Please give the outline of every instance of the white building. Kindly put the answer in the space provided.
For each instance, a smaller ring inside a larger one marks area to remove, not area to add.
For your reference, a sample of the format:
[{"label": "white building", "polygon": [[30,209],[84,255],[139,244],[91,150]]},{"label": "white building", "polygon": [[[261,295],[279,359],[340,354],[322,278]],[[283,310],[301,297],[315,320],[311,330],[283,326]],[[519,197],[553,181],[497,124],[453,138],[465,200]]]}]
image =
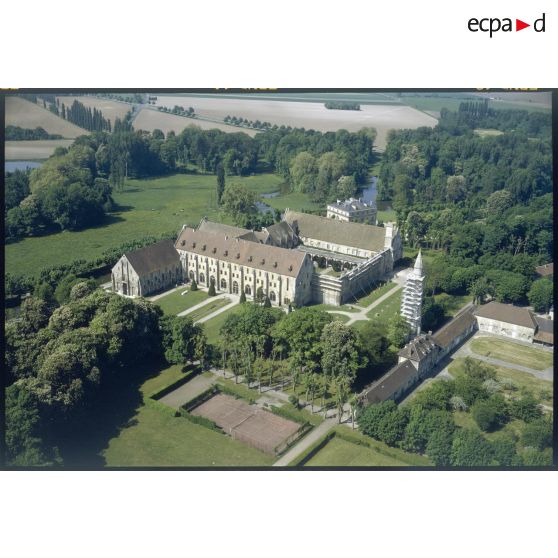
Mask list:
[{"label": "white building", "polygon": [[425,277],[423,269],[421,250],[419,253],[415,262],[413,271],[408,276],[403,291],[401,305],[401,314],[407,321],[411,327],[413,335],[419,335],[421,331],[421,315],[424,287],[424,283]]},{"label": "white building", "polygon": [[537,323],[533,314],[529,309],[492,301],[487,304],[480,306],[475,313],[477,319],[479,331],[504,336],[523,341],[532,343],[537,329]]},{"label": "white building", "polygon": [[377,209],[373,204],[365,202],[361,199],[350,198],[344,201],[338,200],[334,203],[327,205],[327,218],[335,219],[346,222],[355,222],[376,225],[377,213]]}]

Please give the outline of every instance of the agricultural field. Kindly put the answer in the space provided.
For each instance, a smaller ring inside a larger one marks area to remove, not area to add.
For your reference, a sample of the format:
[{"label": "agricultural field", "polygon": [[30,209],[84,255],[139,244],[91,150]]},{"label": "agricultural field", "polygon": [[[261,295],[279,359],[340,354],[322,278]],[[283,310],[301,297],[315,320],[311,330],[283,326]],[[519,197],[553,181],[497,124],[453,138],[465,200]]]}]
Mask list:
[{"label": "agricultural field", "polygon": [[85,96],[61,96],[56,98],[67,107],[71,106],[75,99],[76,100],[83,104],[86,108],[95,108],[102,111],[103,117],[111,121],[111,126],[114,126],[114,122],[118,118],[122,120],[131,109],[132,108],[130,104],[103,98],[83,95]]},{"label": "agricultural field", "polygon": [[[365,439],[368,446],[353,443],[339,437],[335,436],[304,465],[319,467],[331,466],[350,467],[364,466],[377,467],[381,466],[390,467],[423,466],[431,465],[428,459],[422,456],[408,453],[396,448],[392,448],[383,443],[370,438]],[[351,432],[351,436],[358,438],[365,438],[362,434],[355,432]]]},{"label": "agricultural field", "polygon": [[48,134],[58,134],[67,139],[74,139],[81,135],[90,133],[89,132],[57,116],[48,110],[27,100],[14,96],[5,96],[5,126],[10,125],[33,129],[37,127],[42,127]]},{"label": "agricultural field", "polygon": [[5,157],[6,161],[31,161],[48,159],[54,152],[57,147],[63,147],[67,148],[75,141],[71,139],[62,139],[58,140],[41,140],[19,141],[5,141]]},{"label": "agricultural field", "polygon": [[553,353],[542,349],[516,343],[492,337],[477,337],[471,341],[470,346],[471,350],[480,355],[522,366],[538,370],[544,370],[552,366],[553,362]]},{"label": "agricultural field", "polygon": [[[225,98],[219,95],[211,97],[188,97],[188,104],[193,107],[198,115],[221,121],[228,115],[269,122],[278,125],[287,125],[326,132],[341,129],[357,131],[364,127],[375,127],[378,133],[376,144],[379,149],[385,149],[387,133],[390,129],[415,128],[423,126],[433,127],[438,123],[435,118],[408,106],[393,103],[381,105],[376,104],[362,105],[360,111],[326,109],[323,103],[253,99]],[[167,96],[158,96],[157,105],[171,108],[176,105],[185,105],[185,97]]]},{"label": "agricultural field", "polygon": [[208,298],[207,293],[201,290],[195,291],[190,291],[186,288],[180,288],[165,296],[158,299],[154,302],[156,304],[162,309],[165,314],[171,315],[175,315],[196,305],[202,302]]},{"label": "agricultural field", "polygon": [[[159,128],[165,134],[173,130],[177,135],[186,127],[193,125],[205,130],[215,129],[219,129],[225,132],[234,133],[243,132],[250,136],[254,136],[257,132],[256,130],[228,125],[220,122],[213,122],[205,120],[184,117],[172,114],[163,113],[157,110],[142,108],[133,121],[133,125],[136,130],[152,131]],[[184,99],[178,98],[173,98],[176,102],[169,107],[172,108],[175,104],[184,106]]]}]

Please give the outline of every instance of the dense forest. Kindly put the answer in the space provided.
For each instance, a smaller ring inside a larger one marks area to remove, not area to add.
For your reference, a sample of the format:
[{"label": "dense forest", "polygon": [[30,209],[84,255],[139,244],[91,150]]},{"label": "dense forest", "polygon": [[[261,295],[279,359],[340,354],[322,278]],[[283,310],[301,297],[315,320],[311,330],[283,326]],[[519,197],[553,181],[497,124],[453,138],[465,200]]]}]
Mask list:
[{"label": "dense forest", "polygon": [[[440,124],[433,129],[391,131],[381,165],[378,185],[379,199],[391,199],[407,245],[412,248],[425,247],[440,251],[430,264],[427,273],[427,285],[431,295],[443,291],[454,294],[470,293],[481,302],[488,294],[503,302],[526,303],[535,277],[535,266],[552,260],[553,249],[552,238],[552,155],[549,132],[551,115],[521,111],[492,111],[485,103],[470,102],[462,104],[458,113],[443,112]],[[481,136],[475,133],[473,126],[490,126],[497,130],[507,130],[512,121],[515,128],[500,135]],[[530,136],[523,129],[530,129]]]}]

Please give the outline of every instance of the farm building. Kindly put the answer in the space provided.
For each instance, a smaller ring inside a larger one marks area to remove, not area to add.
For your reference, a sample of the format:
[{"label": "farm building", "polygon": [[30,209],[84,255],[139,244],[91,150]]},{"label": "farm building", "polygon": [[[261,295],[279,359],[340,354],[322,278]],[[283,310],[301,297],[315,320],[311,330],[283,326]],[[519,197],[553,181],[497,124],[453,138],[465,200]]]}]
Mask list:
[{"label": "farm building", "polygon": [[534,315],[529,309],[492,301],[490,303],[480,306],[475,313],[480,331],[493,334],[500,335],[523,341],[532,342],[537,328],[537,323]]},{"label": "farm building", "polygon": [[164,240],[135,251],[124,253],[112,269],[111,275],[113,291],[125,296],[135,297],[148,295],[155,292],[172,287],[182,281],[182,270],[179,257],[171,240]]}]

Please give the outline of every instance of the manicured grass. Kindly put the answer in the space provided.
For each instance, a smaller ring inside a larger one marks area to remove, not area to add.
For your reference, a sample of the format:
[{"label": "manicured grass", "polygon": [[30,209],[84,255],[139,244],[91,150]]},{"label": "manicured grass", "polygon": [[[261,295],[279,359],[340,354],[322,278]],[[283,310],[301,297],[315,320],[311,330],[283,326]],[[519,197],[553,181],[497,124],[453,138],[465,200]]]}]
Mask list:
[{"label": "manicured grass", "polygon": [[[202,302],[208,298],[208,296],[206,292],[200,290],[196,291],[189,291],[188,288],[181,288],[153,302],[162,308],[164,314],[175,315]],[[181,294],[185,292],[187,294]]]},{"label": "manicured grass", "polygon": [[476,353],[480,355],[485,356],[537,370],[543,370],[552,366],[553,360],[553,353],[541,349],[527,346],[491,337],[478,337],[473,339],[470,345],[471,349]]},{"label": "manicured grass", "polygon": [[[549,381],[538,378],[529,373],[498,366],[487,365],[496,370],[496,376],[498,381],[507,380],[511,380],[519,390],[525,389],[533,393],[543,404],[553,406],[553,383]],[[464,359],[459,358],[454,360],[449,367],[449,371],[454,377],[463,372],[463,363]],[[514,391],[504,391],[509,395],[513,395]]]},{"label": "manicured grass", "polygon": [[220,298],[222,299],[213,300],[209,302],[200,308],[188,314],[187,315],[195,322],[200,319],[231,303],[231,299],[227,298]]},{"label": "manicured grass", "polygon": [[156,376],[144,382],[140,389],[141,393],[145,396],[149,396],[151,394],[161,390],[164,388],[173,384],[187,375],[190,369],[182,365],[171,365],[171,366],[163,370]]},{"label": "manicured grass", "polygon": [[350,317],[342,314],[333,314],[333,313],[331,314],[335,321],[336,320],[341,321],[345,323],[349,321],[350,319]]},{"label": "manicured grass", "polygon": [[311,201],[307,194],[295,192],[292,192],[287,194],[278,196],[273,198],[263,199],[261,200],[274,208],[282,211],[288,208],[295,211],[300,211],[304,209],[311,210],[325,210],[325,206]]},{"label": "manicured grass", "polygon": [[387,282],[377,287],[368,294],[358,299],[355,303],[364,308],[368,306],[374,302],[379,298],[397,286],[397,284],[392,282]]},{"label": "manicured grass", "polygon": [[358,312],[358,309],[345,305],[337,306],[325,304],[314,304],[316,305],[311,305],[311,309],[312,308],[325,311],[341,311],[350,312],[355,313],[353,312]]},{"label": "manicured grass", "polygon": [[202,324],[204,330],[207,337],[209,343],[215,344],[219,341],[220,337],[219,331],[228,316],[234,313],[239,312],[240,308],[240,305],[237,305]]},{"label": "manicured grass", "polygon": [[154,408],[143,406],[132,420],[132,426],[125,428],[114,438],[110,440],[107,448],[103,453],[107,466],[120,467],[157,466],[162,467],[215,466],[270,466],[276,458],[236,441],[227,436],[191,422],[183,418],[170,416]]},{"label": "manicured grass", "polygon": [[400,310],[402,293],[402,289],[398,289],[397,291],[367,313],[367,316],[371,319],[378,319],[385,323],[389,322]]},{"label": "manicured grass", "polygon": [[[174,231],[178,232],[183,225],[197,226],[202,217],[230,223],[230,219],[219,211],[215,203],[215,187],[216,179],[214,175],[176,174],[159,178],[127,181],[123,192],[114,192],[113,196],[119,208],[107,216],[104,224],[96,227],[74,232],[67,231],[40,237],[25,238],[5,246],[6,271],[15,274],[36,275],[41,268],[68,263],[78,259],[91,259],[99,257],[105,251],[129,241],[149,235],[157,236],[165,232]],[[226,178],[229,183],[238,182],[253,184],[265,184],[265,189],[272,189],[283,180],[274,175],[262,174],[252,177],[243,177]]]},{"label": "manicured grass", "polygon": [[384,223],[389,222],[394,222],[398,219],[397,218],[396,212],[392,209],[388,209],[390,210],[378,210],[377,213],[377,221],[380,221]]},{"label": "manicured grass", "polygon": [[494,129],[475,129],[474,132],[477,135],[481,137],[496,136],[502,135],[504,132]]},{"label": "manicured grass", "polygon": [[353,443],[336,436],[329,440],[325,446],[304,465],[309,466],[399,466],[427,466],[432,465],[426,457],[405,452],[396,448],[392,448],[383,443],[364,436],[356,431],[351,431],[350,435],[355,437],[355,439],[366,438],[365,442],[368,446]]}]

